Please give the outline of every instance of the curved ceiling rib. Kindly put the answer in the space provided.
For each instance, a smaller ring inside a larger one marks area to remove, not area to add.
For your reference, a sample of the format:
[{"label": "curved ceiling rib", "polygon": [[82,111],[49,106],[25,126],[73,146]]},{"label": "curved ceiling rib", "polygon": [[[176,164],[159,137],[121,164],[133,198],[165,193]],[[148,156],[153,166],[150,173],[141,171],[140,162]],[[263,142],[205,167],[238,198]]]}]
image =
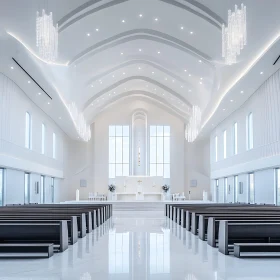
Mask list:
[{"label": "curved ceiling rib", "polygon": [[137,91],[130,91],[124,92],[118,95],[113,97],[109,100],[105,100],[104,102],[100,102],[95,108],[93,118],[97,115],[102,111],[106,109],[110,106],[117,102],[122,100],[122,99],[134,97],[139,97],[139,96],[147,98],[153,100],[157,105],[158,106],[159,104],[165,107],[169,112],[174,114],[178,117],[182,119],[184,121],[188,120],[189,116],[189,113],[183,112],[184,111],[178,109],[174,106],[166,101],[166,100],[159,96],[157,96],[151,95],[151,92],[140,90]]},{"label": "curved ceiling rib", "polygon": [[[60,20],[58,21],[59,31],[60,32],[64,31],[66,29],[80,20],[90,15],[105,9],[110,8],[116,5],[129,1],[130,0],[116,0],[102,5],[86,12],[82,14],[80,14],[82,11],[97,3],[103,1],[101,0],[94,0],[86,3],[78,7],[74,10],[65,16]],[[74,16],[77,15],[77,17]],[[70,19],[73,18],[72,20]]]},{"label": "curved ceiling rib", "polygon": [[192,8],[174,0],[158,0],[160,1],[177,7],[186,10],[191,13],[198,16],[219,29],[221,29],[222,25],[225,21],[215,13],[207,7],[200,3],[194,0],[182,0],[190,4],[196,8],[200,10],[204,13],[201,13],[196,10],[192,9]]},{"label": "curved ceiling rib", "polygon": [[105,71],[102,73],[95,76],[89,80],[86,84],[88,86],[89,86],[94,82],[99,79],[102,79],[103,77],[111,74],[118,70],[123,68],[124,67],[136,64],[142,64],[151,66],[156,69],[164,73],[169,76],[173,77],[173,78],[182,83],[186,83],[186,81],[179,76],[168,70],[163,67],[162,67],[155,63],[148,60],[140,59],[134,59],[118,65]]},{"label": "curved ceiling rib", "polygon": [[111,37],[96,44],[86,49],[77,55],[71,60],[70,59],[70,64],[77,63],[88,57],[105,50],[114,47],[123,43],[129,42],[135,40],[144,39],[153,41],[167,45],[171,46],[196,57],[203,60],[213,68],[215,66],[211,63],[212,59],[207,55],[190,45],[174,37],[161,32],[149,29],[136,29],[134,30],[126,31]]},{"label": "curved ceiling rib", "polygon": [[[130,0],[117,0],[106,3],[90,10],[86,10],[92,6],[102,1],[103,0],[91,0],[78,7],[69,13],[58,21],[59,28],[59,32],[61,32],[77,22],[88,16],[103,10],[129,1]],[[195,7],[195,9],[174,0],[158,0],[161,2],[174,6],[178,8],[183,9],[197,16],[206,21],[210,24],[220,29],[223,23],[225,23],[222,18],[215,13],[207,7],[200,3],[194,0],[182,0]],[[86,11],[82,13],[85,9]]]},{"label": "curved ceiling rib", "polygon": [[132,76],[123,79],[119,81],[104,89],[97,93],[87,101],[86,100],[85,104],[83,108],[83,112],[95,99],[99,99],[98,98],[119,86],[129,81],[134,80],[142,80],[146,82],[150,83],[164,90],[169,93],[182,102],[190,109],[192,106],[192,104],[180,95],[173,90],[166,86],[150,78],[142,76]]}]

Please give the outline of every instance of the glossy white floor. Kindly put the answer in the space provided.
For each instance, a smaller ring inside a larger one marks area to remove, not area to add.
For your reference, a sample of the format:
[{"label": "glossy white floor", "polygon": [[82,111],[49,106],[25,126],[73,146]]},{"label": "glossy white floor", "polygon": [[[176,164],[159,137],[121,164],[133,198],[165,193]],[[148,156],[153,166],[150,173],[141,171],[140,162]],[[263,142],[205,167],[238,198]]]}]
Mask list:
[{"label": "glossy white floor", "polygon": [[72,280],[127,280],[131,279],[152,280],[226,280],[271,280],[280,278],[279,259],[238,259],[231,256],[224,256],[194,236],[164,217],[162,211],[144,212],[121,211],[114,213],[114,218],[95,231],[61,254],[55,254],[51,259],[31,260],[0,260],[0,279],[35,280],[43,279],[54,280],[63,279]]}]

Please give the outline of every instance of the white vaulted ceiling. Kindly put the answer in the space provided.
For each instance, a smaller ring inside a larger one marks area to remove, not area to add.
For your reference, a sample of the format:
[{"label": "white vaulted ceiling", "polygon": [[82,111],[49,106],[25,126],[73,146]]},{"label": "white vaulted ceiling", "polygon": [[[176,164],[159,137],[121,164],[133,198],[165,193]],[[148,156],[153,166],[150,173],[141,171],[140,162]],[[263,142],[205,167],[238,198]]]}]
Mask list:
[{"label": "white vaulted ceiling", "polygon": [[[280,20],[278,13],[280,2],[276,0],[263,1],[255,0],[143,0],[0,0],[1,71],[12,79],[47,113],[70,135],[74,135],[68,123],[70,119],[64,107],[68,103],[75,102],[89,124],[93,122],[96,115],[118,100],[130,96],[143,96],[161,105],[188,121],[191,107],[196,104],[202,108],[204,127],[215,125],[243,103],[265,79],[280,67],[271,65],[279,54],[277,49]],[[236,65],[226,67],[221,56],[221,24],[226,22],[228,9],[233,9],[235,4],[239,5],[243,2],[247,7],[248,35],[248,44],[242,52]],[[36,11],[43,8],[53,12],[55,22],[59,23],[59,57],[56,65],[48,64],[37,58],[35,23]],[[38,97],[38,89],[35,84],[32,88],[26,84],[28,77],[17,67],[11,72],[12,56],[18,61],[52,97],[52,102],[42,96]],[[256,67],[256,77],[246,80],[246,75]],[[263,76],[258,75],[261,66],[265,67]]]}]

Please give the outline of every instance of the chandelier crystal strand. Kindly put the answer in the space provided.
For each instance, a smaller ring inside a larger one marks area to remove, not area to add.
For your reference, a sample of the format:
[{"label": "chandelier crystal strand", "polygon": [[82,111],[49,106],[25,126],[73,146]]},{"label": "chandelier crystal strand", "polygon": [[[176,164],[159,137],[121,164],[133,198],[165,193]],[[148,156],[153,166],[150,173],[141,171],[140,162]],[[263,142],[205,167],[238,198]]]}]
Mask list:
[{"label": "chandelier crystal strand", "polygon": [[79,135],[83,140],[87,142],[88,141],[91,139],[91,130],[90,125],[88,125],[84,117],[83,113],[79,112],[77,107],[75,103],[73,101],[72,103],[68,105],[68,109],[71,116],[74,122],[75,126],[76,129]]},{"label": "chandelier crystal strand", "polygon": [[56,61],[58,54],[58,25],[57,23],[54,27],[52,12],[48,15],[46,14],[44,8],[42,11],[42,15],[41,17],[39,12],[37,12],[36,25],[36,45],[39,49],[39,54],[41,58],[49,62],[53,62]]},{"label": "chandelier crystal strand", "polygon": [[247,30],[246,7],[242,2],[240,10],[236,4],[235,9],[233,13],[230,9],[228,12],[228,26],[222,25],[222,57],[225,58],[225,62],[227,65],[231,65],[237,62],[237,56],[240,55],[241,51],[247,43]]},{"label": "chandelier crystal strand", "polygon": [[197,106],[193,106],[192,111],[192,115],[189,122],[186,126],[185,135],[185,137],[188,142],[194,142],[198,135],[201,129],[201,109]]}]

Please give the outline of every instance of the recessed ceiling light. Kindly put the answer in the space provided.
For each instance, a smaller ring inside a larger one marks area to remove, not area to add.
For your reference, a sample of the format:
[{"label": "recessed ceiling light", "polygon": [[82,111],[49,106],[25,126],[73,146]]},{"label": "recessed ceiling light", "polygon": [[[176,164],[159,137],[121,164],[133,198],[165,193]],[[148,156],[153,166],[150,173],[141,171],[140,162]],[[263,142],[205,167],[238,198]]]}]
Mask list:
[{"label": "recessed ceiling light", "polygon": [[123,75],[125,75],[125,72],[123,72]]},{"label": "recessed ceiling light", "polygon": [[123,55],[123,52],[121,52],[121,55]]},{"label": "recessed ceiling light", "polygon": [[41,95],[41,92],[38,92],[38,95]]},{"label": "recessed ceiling light", "polygon": [[245,92],[242,90],[241,93],[242,94]]},{"label": "recessed ceiling light", "polygon": [[92,88],[95,86],[91,85]]},{"label": "recessed ceiling light", "polygon": [[230,100],[230,102],[233,102],[235,100]]},{"label": "recessed ceiling light", "polygon": [[181,85],[181,88],[183,88],[183,85]]},{"label": "recessed ceiling light", "polygon": [[93,103],[90,105],[93,106]]},{"label": "recessed ceiling light", "polygon": [[50,102],[46,103],[49,105],[50,105]]},{"label": "recessed ceiling light", "polygon": [[87,33],[88,38],[91,34],[89,33]]},{"label": "recessed ceiling light", "polygon": [[10,67],[13,71],[14,67],[13,66]]},{"label": "recessed ceiling light", "polygon": [[190,34],[193,35],[193,31],[190,31]]},{"label": "recessed ceiling light", "polygon": [[139,52],[143,51],[141,50],[143,49],[139,49]]},{"label": "recessed ceiling light", "polygon": [[116,94],[115,90],[113,93]]},{"label": "recessed ceiling light", "polygon": [[142,18],[144,16],[141,14],[139,14],[139,17]]},{"label": "recessed ceiling light", "polygon": [[263,75],[264,72],[260,72],[260,75]]},{"label": "recessed ceiling light", "polygon": [[223,111],[227,110],[225,109],[224,107]]},{"label": "recessed ceiling light", "polygon": [[58,118],[61,120],[61,117]]},{"label": "recessed ceiling light", "polygon": [[162,52],[159,51],[156,53],[160,54]]},{"label": "recessed ceiling light", "polygon": [[141,67],[138,67],[138,70],[141,70]]},{"label": "recessed ceiling light", "polygon": [[199,59],[199,63],[202,63],[201,59],[200,61]]},{"label": "recessed ceiling light", "polygon": [[189,77],[191,77],[191,74],[189,74]]},{"label": "recessed ceiling light", "polygon": [[124,88],[125,91],[127,88]]},{"label": "recessed ceiling light", "polygon": [[158,21],[158,18],[153,19],[156,21]]},{"label": "recessed ceiling light", "polygon": [[174,83],[175,81],[173,78],[172,82]]},{"label": "recessed ceiling light", "polygon": [[192,92],[191,88],[189,91],[190,92]]},{"label": "recessed ceiling light", "polygon": [[148,85],[145,86],[148,87]]},{"label": "recessed ceiling light", "polygon": [[182,25],[180,29],[183,30],[184,28]]},{"label": "recessed ceiling light", "polygon": [[112,75],[112,78],[116,77],[114,76],[116,75]]},{"label": "recessed ceiling light", "polygon": [[201,80],[203,80],[202,76],[200,79]]},{"label": "recessed ceiling light", "polygon": [[202,82],[199,83],[202,85]]},{"label": "recessed ceiling light", "polygon": [[100,31],[99,30],[99,28],[96,28],[96,32]]},{"label": "recessed ceiling light", "polygon": [[123,18],[122,23],[125,23],[125,20]]},{"label": "recessed ceiling light", "polygon": [[187,69],[184,69],[184,72],[187,72]]},{"label": "recessed ceiling light", "polygon": [[28,84],[32,83],[30,82],[32,81],[28,81]]},{"label": "recessed ceiling light", "polygon": [[167,81],[167,78],[164,79]]},{"label": "recessed ceiling light", "polygon": [[102,82],[103,81],[99,80],[100,84],[102,84]]},{"label": "recessed ceiling light", "polygon": [[214,124],[211,125],[214,126]]},{"label": "recessed ceiling light", "polygon": [[153,89],[156,91],[156,88]]},{"label": "recessed ceiling light", "polygon": [[155,72],[152,72],[152,74],[155,74]]}]

